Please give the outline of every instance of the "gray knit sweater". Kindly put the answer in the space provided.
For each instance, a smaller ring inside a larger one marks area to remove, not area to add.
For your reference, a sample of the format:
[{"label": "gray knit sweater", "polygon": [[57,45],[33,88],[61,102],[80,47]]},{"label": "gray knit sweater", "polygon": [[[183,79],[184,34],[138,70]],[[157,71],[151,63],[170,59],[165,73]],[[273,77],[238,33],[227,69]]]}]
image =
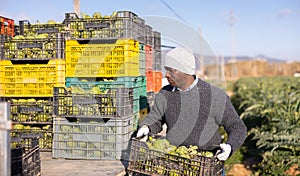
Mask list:
[{"label": "gray knit sweater", "polygon": [[151,110],[144,120],[140,124],[140,126],[144,125],[148,125],[151,134],[156,134],[162,130],[162,126],[165,122],[167,126],[167,139],[173,144],[177,146],[184,145],[188,146],[191,145],[197,145],[200,149],[207,150],[213,150],[221,143],[222,139],[218,130],[220,126],[224,126],[225,129],[228,135],[228,139],[226,143],[231,145],[232,149],[232,153],[242,145],[246,136],[246,127],[243,121],[240,119],[233,106],[230,99],[224,91],[199,79],[197,85],[187,92],[173,91],[173,87],[169,85],[162,88],[155,98],[155,102]]}]

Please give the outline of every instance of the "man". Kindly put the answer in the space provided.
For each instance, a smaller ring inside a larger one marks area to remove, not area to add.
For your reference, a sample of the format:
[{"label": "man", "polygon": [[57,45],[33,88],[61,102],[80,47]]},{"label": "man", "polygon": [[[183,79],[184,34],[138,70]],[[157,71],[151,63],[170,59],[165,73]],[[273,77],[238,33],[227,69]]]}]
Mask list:
[{"label": "man", "polygon": [[[155,134],[161,131],[163,123],[167,125],[166,136],[170,143],[177,146],[186,145],[184,146],[196,145],[203,150],[214,150],[220,147],[223,150],[216,156],[220,160],[225,160],[244,143],[246,135],[246,127],[244,123],[239,117],[226,93],[222,90],[198,78],[195,74],[195,59],[192,53],[188,49],[182,48],[176,48],[171,50],[166,54],[165,61],[166,77],[169,83],[160,90],[155,99],[155,102],[150,112],[140,124],[140,127],[137,133],[137,137],[148,136],[148,134]],[[220,126],[223,126],[228,135],[228,139],[226,143],[222,143],[222,138],[218,130]]]}]

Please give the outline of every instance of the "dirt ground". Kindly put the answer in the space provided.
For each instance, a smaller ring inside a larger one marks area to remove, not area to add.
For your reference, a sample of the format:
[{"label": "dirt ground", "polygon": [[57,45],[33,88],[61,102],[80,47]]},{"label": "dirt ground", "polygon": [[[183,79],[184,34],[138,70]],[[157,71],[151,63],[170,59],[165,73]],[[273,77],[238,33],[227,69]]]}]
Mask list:
[{"label": "dirt ground", "polygon": [[51,156],[51,152],[42,152],[40,153],[41,159],[41,175],[44,176],[123,176],[125,172],[124,173],[125,168],[122,162],[118,160],[114,161],[89,160],[77,160],[57,159],[53,159]]},{"label": "dirt ground", "polygon": [[[44,176],[122,176],[126,175],[124,163],[118,160],[114,161],[88,160],[79,160],[57,159],[53,159],[51,156],[51,152],[41,152],[41,175]],[[235,164],[230,171],[226,172],[226,176],[251,176],[251,171],[241,164]]]}]

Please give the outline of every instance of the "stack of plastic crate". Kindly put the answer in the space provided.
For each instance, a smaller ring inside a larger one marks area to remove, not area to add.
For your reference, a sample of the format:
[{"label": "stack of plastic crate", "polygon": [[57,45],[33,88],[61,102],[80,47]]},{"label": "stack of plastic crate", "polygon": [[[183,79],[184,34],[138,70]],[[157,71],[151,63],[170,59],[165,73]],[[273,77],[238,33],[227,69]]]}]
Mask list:
[{"label": "stack of plastic crate", "polygon": [[145,25],[145,49],[146,67],[145,71],[147,82],[147,92],[151,92],[153,88],[153,70],[152,66],[153,62],[153,34],[152,27],[148,25]]},{"label": "stack of plastic crate", "polygon": [[61,87],[54,88],[54,111],[57,117],[55,118],[53,123],[54,127],[54,132],[52,154],[53,158],[84,159],[112,160],[119,159],[126,153],[128,143],[134,130],[134,117],[132,112],[133,104],[133,88],[110,88],[103,90],[106,92],[87,92],[80,90],[74,90],[79,88],[72,87],[72,90]]},{"label": "stack of plastic crate", "polygon": [[[115,88],[119,85],[110,85],[103,82],[92,82],[86,82],[86,84],[81,84],[78,82],[81,87],[71,86],[67,88],[58,87],[54,89],[54,111],[57,117],[53,121],[54,130],[52,154],[53,158],[84,159],[113,160],[121,158],[126,150],[129,141],[134,130],[134,117],[133,110],[134,92],[133,88],[124,88],[120,80],[121,88]],[[75,85],[75,80],[74,82],[69,85]]]},{"label": "stack of plastic crate", "polygon": [[54,132],[52,156],[55,158],[113,160],[121,159],[126,152],[128,144],[132,134],[136,128],[136,120],[139,114],[139,99],[142,94],[146,96],[146,80],[144,70],[140,65],[144,50],[138,43],[143,42],[144,33],[143,31],[144,21],[132,12],[126,11],[118,11],[109,16],[101,16],[98,12],[91,17],[83,16],[80,18],[74,14],[67,13],[64,22],[66,24],[68,32],[66,43],[66,88],[56,87],[54,93],[54,110],[56,117],[54,120]]},{"label": "stack of plastic crate", "polygon": [[109,80],[107,84],[117,81],[117,84],[120,85],[119,80],[132,80],[133,77],[136,80],[145,80],[142,85],[134,85],[135,101],[134,113],[138,113],[140,109],[140,97],[146,96],[146,77],[145,73],[146,68],[145,37],[145,21],[132,12],[128,11],[120,11],[112,13],[110,16],[101,16],[101,14],[96,12],[91,16],[86,15],[79,18],[75,13],[66,13],[64,22],[66,25],[69,33],[67,43],[66,54],[67,82],[73,78],[79,78],[83,80],[94,78],[94,82]]},{"label": "stack of plastic crate", "polygon": [[46,24],[38,24],[32,25],[27,22],[19,26],[19,30],[23,30],[16,32],[21,34],[4,41],[4,56],[0,61],[0,95],[1,99],[10,102],[11,119],[13,122],[13,129],[10,136],[15,137],[27,134],[39,134],[40,138],[39,143],[41,150],[51,150],[52,146],[52,120],[53,98],[53,86],[65,86],[65,66],[64,51],[65,43],[64,34],[62,33],[53,32],[54,30]]},{"label": "stack of plastic crate", "polygon": [[142,43],[144,49],[145,65],[146,86],[146,92],[147,92],[145,96],[141,96],[140,101],[140,110],[139,115],[140,113],[140,120],[148,111],[149,105],[148,98],[147,96],[148,92],[153,92],[153,70],[152,66],[153,62],[153,32],[152,27],[146,24],[145,27],[145,35],[143,45]]},{"label": "stack of plastic crate", "polygon": [[161,48],[161,35],[159,32],[155,31],[153,31],[153,62],[152,66],[153,70],[153,92],[156,93],[162,88],[162,65]]},{"label": "stack of plastic crate", "polygon": [[155,31],[153,31],[151,27],[147,25],[146,26],[146,54],[146,67],[147,87],[147,92],[152,92],[156,93],[161,89],[162,83],[162,69],[161,48],[161,37],[159,32]]},{"label": "stack of plastic crate", "polygon": [[159,92],[159,91],[162,87],[162,68],[161,47],[161,34],[157,31],[152,30],[152,27],[146,24],[145,29],[145,41],[146,47],[145,45],[146,61],[146,67],[145,71],[147,82],[147,94],[141,101],[140,99],[141,103],[140,118],[144,118],[147,114],[148,113],[150,108],[154,101],[154,98],[155,94]]}]

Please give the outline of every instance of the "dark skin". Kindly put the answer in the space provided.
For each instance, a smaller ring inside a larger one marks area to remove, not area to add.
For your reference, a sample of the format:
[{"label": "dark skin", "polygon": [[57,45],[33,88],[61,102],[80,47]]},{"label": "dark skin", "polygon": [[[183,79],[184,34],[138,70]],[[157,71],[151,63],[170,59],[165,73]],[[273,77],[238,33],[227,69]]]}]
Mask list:
[{"label": "dark skin", "polygon": [[168,81],[171,86],[176,87],[183,91],[187,89],[194,81],[194,77],[193,75],[189,75],[172,68],[168,67],[165,67],[166,71],[165,77],[166,77]]}]

